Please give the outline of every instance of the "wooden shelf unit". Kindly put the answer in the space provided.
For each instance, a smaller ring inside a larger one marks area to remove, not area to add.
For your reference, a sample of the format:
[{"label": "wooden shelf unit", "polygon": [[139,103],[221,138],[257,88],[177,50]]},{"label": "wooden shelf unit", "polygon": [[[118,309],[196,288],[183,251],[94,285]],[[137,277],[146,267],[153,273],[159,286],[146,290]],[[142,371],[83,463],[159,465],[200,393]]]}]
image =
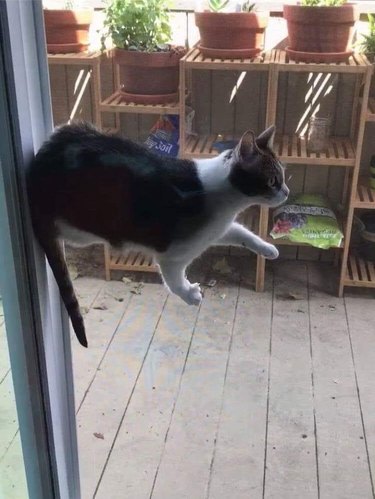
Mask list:
[{"label": "wooden shelf unit", "polygon": [[375,266],[374,262],[367,261],[357,255],[353,254],[349,254],[347,261],[346,271],[343,282],[343,286],[356,287],[360,287],[375,288]]},{"label": "wooden shelf unit", "polygon": [[[368,103],[370,85],[373,66],[364,55],[355,54],[349,58],[347,62],[331,64],[326,63],[316,64],[296,62],[290,59],[284,50],[275,49],[252,60],[223,60],[206,58],[194,47],[180,62],[180,95],[181,117],[180,144],[181,156],[189,158],[207,158],[215,156],[217,152],[213,148],[213,144],[219,137],[215,135],[185,137],[184,122],[184,107],[181,103],[186,92],[187,73],[194,69],[255,71],[268,71],[267,107],[266,112],[266,127],[276,122],[279,73],[284,72],[331,73],[346,73],[355,75],[356,79],[350,137],[344,138],[330,138],[328,150],[319,154],[309,153],[306,146],[306,139],[295,136],[276,137],[275,149],[284,163],[293,164],[349,167],[352,172],[351,177],[347,172],[345,183],[349,201],[347,217],[343,222],[345,236],[342,246],[342,264],[339,285],[339,294],[342,294],[344,285],[348,285],[347,267],[354,206],[359,203],[356,196],[361,195],[361,207],[367,206],[373,199],[367,191],[366,197],[360,186],[360,194],[357,193],[357,187],[365,124],[370,115],[369,109],[375,112],[375,103]],[[261,207],[257,233],[264,239],[270,241],[269,232],[269,209]],[[264,290],[265,268],[265,258],[257,256],[256,291]],[[289,241],[271,239],[274,244],[296,244]],[[231,139],[232,137],[220,136],[220,139]],[[362,98],[360,101],[360,90],[362,86]],[[359,117],[357,122],[357,110],[359,106]],[[360,283],[370,282],[363,279]],[[364,266],[358,263],[360,270]]]},{"label": "wooden shelf unit", "polygon": [[[332,166],[330,165],[349,167],[355,167],[355,146],[350,138],[330,137],[328,149],[321,153],[312,153],[308,151],[305,137],[294,136],[282,136],[276,137],[274,148],[282,161],[288,164],[294,164]],[[191,136],[187,138],[184,151],[184,157],[189,158],[206,158],[213,157],[219,153],[212,147],[216,141],[232,139],[233,136],[213,134],[204,136]]]},{"label": "wooden shelf unit", "polygon": [[375,190],[370,188],[369,183],[369,179],[365,178],[361,178],[358,183],[357,188],[356,196],[353,204],[354,208],[367,209],[375,209]]},{"label": "wooden shelf unit", "polygon": [[102,57],[108,56],[98,51],[93,52],[70,53],[62,54],[47,54],[48,62],[49,65],[64,65],[87,66],[92,82],[92,87],[93,97],[92,101],[93,105],[93,121],[96,126],[100,127],[101,123],[101,119],[99,105],[101,98],[100,66]]},{"label": "wooden shelf unit", "polygon": [[366,73],[369,67],[371,69],[372,63],[362,54],[355,54],[348,58],[347,62],[335,63],[314,63],[296,62],[290,59],[285,51],[280,49],[275,49],[271,51],[271,59],[277,66],[277,71],[298,72],[308,72],[331,73],[352,73],[356,74],[361,73]]},{"label": "wooden shelf unit", "polygon": [[158,266],[153,261],[151,256],[142,253],[142,252],[130,250],[126,252],[121,252],[111,249],[107,246],[105,246],[105,272],[106,280],[111,280],[111,271],[114,270],[126,271],[149,272],[158,273],[159,271]]},{"label": "wooden shelf unit", "polygon": [[180,68],[198,69],[221,70],[235,70],[246,71],[257,70],[255,71],[263,70],[267,71],[273,56],[272,52],[268,52],[264,54],[261,54],[251,59],[221,59],[205,57],[196,46],[189,51],[180,62]]},{"label": "wooden shelf unit", "polygon": [[124,113],[151,114],[155,114],[159,115],[164,114],[179,114],[179,102],[168,104],[145,105],[141,104],[137,104],[129,102],[125,102],[123,97],[120,91],[116,91],[110,96],[103,100],[99,105],[101,112]]},{"label": "wooden shelf unit", "polygon": [[[120,114],[145,114],[158,115],[169,114],[178,115],[180,112],[180,102],[175,102],[168,104],[161,104],[149,105],[137,104],[130,102],[125,102],[120,90],[116,90],[113,94],[104,99],[100,99],[98,107],[99,109],[99,127],[110,133],[118,133],[120,129]],[[152,259],[148,256],[136,251],[130,251],[123,253],[116,252],[105,246],[104,257],[105,255],[105,271],[106,279],[110,281],[111,271],[114,270],[148,272],[159,272],[157,265],[153,264]],[[110,113],[114,113],[115,117],[115,127],[104,129],[102,121],[102,112]],[[120,89],[120,73],[118,65],[114,63],[114,88]]]},{"label": "wooden shelf unit", "polygon": [[[354,253],[354,255],[349,249],[349,254],[347,260],[346,272],[344,276],[343,287],[360,287],[375,288],[375,262],[367,261],[360,256]],[[358,182],[355,198],[353,202],[353,208],[358,209],[375,210],[375,191],[369,187],[369,179],[365,178],[360,178]]]}]

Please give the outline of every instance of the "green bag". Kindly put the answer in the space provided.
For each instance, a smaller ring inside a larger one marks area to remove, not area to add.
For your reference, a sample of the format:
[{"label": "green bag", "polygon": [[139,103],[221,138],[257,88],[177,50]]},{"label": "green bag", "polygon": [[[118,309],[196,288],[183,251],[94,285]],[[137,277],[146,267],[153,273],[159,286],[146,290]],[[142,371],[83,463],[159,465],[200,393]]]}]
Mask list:
[{"label": "green bag", "polygon": [[332,247],[340,247],[343,238],[343,234],[339,227],[336,216],[331,209],[327,200],[322,195],[300,194],[286,204],[276,209],[273,214],[274,225],[270,235],[275,239],[284,238],[296,243],[305,243],[321,249],[328,249]]}]

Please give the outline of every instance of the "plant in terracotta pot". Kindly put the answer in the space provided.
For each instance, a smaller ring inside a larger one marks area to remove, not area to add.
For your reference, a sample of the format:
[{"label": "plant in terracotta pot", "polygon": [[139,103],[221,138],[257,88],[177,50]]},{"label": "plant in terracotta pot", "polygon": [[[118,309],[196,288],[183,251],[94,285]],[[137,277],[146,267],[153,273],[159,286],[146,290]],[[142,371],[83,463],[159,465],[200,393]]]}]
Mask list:
[{"label": "plant in terracotta pot", "polygon": [[[56,9],[54,7],[59,5],[59,2],[49,3],[44,4],[44,17],[47,47],[47,52],[52,54],[61,53],[73,53],[87,51],[89,44],[89,31],[93,16],[92,10],[84,9],[79,8],[79,2],[75,2],[71,0],[61,4],[62,8]],[[54,6],[48,9],[48,5]]]},{"label": "plant in terracotta pot", "polygon": [[359,18],[359,12],[357,6],[352,3],[345,3],[345,0],[303,0],[299,5],[284,5],[284,17],[287,23],[289,42],[286,50],[292,60],[317,63],[324,62],[331,63],[344,62],[353,54],[352,41],[356,22]]},{"label": "plant in terracotta pot", "polygon": [[168,8],[168,2],[164,0],[112,0],[106,11],[105,26],[115,46],[115,63],[119,65],[120,71],[121,92],[125,101],[143,104],[158,104],[172,102],[178,100],[179,72],[179,60],[186,52],[186,48],[173,46],[168,43],[171,39],[171,29]]},{"label": "plant in terracotta pot", "polygon": [[201,12],[195,12],[195,23],[199,29],[200,35],[200,42],[199,47],[204,56],[215,58],[251,58],[260,53],[263,47],[265,30],[268,23],[268,13],[262,13],[254,11],[255,4],[252,4],[248,1],[237,4],[236,11],[228,11],[229,0],[209,0],[209,10]]},{"label": "plant in terracotta pot", "polygon": [[368,22],[369,30],[367,34],[362,35],[362,39],[360,45],[361,50],[367,57],[371,62],[375,62],[375,18],[372,14],[368,14]]}]

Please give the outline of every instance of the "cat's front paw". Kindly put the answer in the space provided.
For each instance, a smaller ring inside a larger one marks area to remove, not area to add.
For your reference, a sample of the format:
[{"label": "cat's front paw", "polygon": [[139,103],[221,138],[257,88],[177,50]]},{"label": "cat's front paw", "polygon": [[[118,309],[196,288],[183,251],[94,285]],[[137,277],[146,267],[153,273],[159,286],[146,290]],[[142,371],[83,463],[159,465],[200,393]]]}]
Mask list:
[{"label": "cat's front paw", "polygon": [[279,252],[277,248],[273,245],[268,243],[264,243],[259,253],[261,255],[268,259],[272,260],[278,258],[279,254]]},{"label": "cat's front paw", "polygon": [[189,288],[186,291],[181,297],[188,305],[194,305],[198,306],[201,302],[202,300],[202,296],[201,289],[199,283],[194,283],[196,284],[191,284]]}]

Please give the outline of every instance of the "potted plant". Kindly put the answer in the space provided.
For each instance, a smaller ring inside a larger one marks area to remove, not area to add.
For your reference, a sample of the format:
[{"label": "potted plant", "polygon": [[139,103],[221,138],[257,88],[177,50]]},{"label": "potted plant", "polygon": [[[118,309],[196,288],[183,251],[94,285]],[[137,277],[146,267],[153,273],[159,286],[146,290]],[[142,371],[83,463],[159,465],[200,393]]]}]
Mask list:
[{"label": "potted plant", "polygon": [[115,46],[115,63],[119,65],[120,71],[121,93],[125,101],[143,104],[158,104],[172,102],[178,100],[179,72],[179,60],[186,52],[186,48],[174,46],[168,43],[171,39],[171,30],[167,0],[112,0],[106,11],[106,16],[104,24]]},{"label": "potted plant", "polygon": [[361,51],[364,53],[371,62],[375,62],[375,18],[372,14],[368,14],[369,30],[368,34],[361,35],[363,38],[360,44]]},{"label": "potted plant", "polygon": [[47,47],[47,52],[52,54],[61,53],[74,53],[87,51],[89,43],[89,30],[93,15],[92,10],[74,8],[74,2],[71,0],[65,2],[62,9],[52,9],[44,8],[44,17]]},{"label": "potted plant", "polygon": [[352,41],[356,22],[359,18],[359,12],[357,6],[352,3],[345,3],[345,0],[303,0],[299,5],[284,5],[284,17],[287,23],[289,42],[286,50],[292,60],[317,63],[322,62],[328,63],[345,62],[352,54]]},{"label": "potted plant", "polygon": [[268,22],[268,13],[262,13],[254,11],[255,4],[252,4],[248,1],[238,4],[238,11],[234,12],[223,12],[224,8],[228,6],[228,0],[209,0],[210,11],[195,12],[195,23],[199,29],[200,35],[200,43],[199,47],[204,56],[215,58],[250,58],[254,57],[261,52],[264,42],[264,35]]}]

